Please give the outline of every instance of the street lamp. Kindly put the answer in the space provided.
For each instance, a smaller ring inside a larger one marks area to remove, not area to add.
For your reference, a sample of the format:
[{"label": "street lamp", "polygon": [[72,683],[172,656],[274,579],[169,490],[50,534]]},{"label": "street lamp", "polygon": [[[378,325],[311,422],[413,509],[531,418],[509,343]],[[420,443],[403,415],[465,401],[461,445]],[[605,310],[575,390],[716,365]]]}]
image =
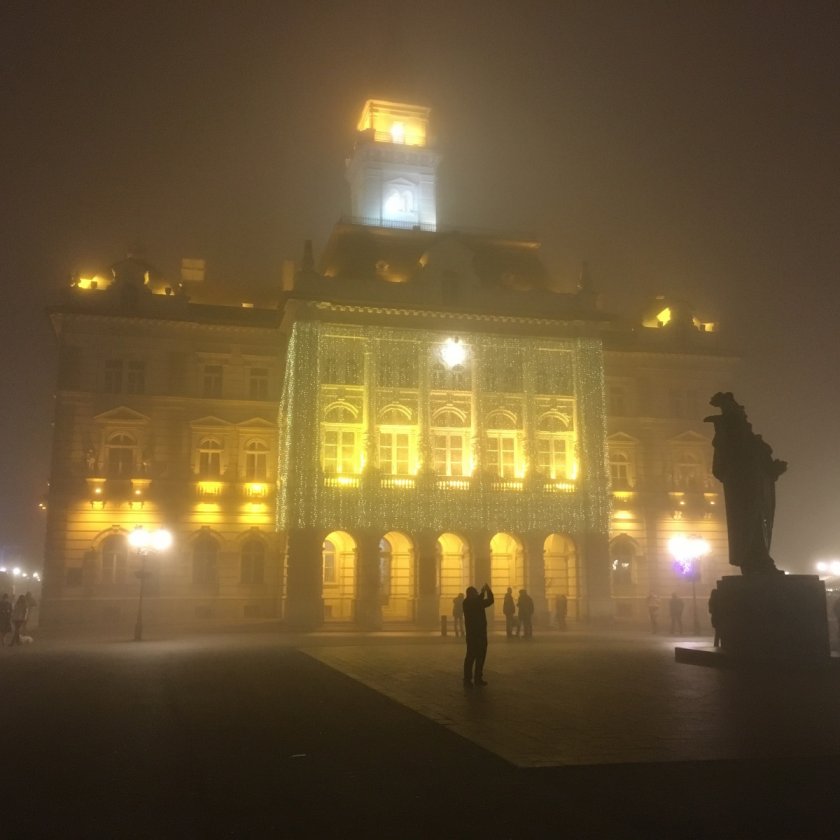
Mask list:
[{"label": "street lamp", "polygon": [[146,559],[150,553],[156,553],[167,550],[172,544],[173,540],[172,534],[164,529],[159,529],[153,532],[149,532],[142,526],[137,526],[128,537],[129,542],[135,550],[141,561],[141,568],[136,574],[140,581],[140,588],[137,617],[135,626],[134,641],[142,641],[143,627],[142,616],[145,582],[149,574],[146,568]]},{"label": "street lamp", "polygon": [[694,635],[700,635],[696,596],[696,584],[700,576],[700,559],[709,553],[710,547],[707,541],[698,537],[681,535],[672,538],[668,544],[668,551],[674,559],[674,570],[681,577],[691,582],[692,590],[693,630]]}]

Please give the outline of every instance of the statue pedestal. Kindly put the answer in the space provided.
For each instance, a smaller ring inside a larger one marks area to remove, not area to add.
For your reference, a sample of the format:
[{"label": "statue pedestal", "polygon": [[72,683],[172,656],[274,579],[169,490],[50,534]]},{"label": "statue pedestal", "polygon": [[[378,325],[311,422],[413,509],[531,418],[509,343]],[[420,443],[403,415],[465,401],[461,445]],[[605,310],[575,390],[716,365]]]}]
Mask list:
[{"label": "statue pedestal", "polygon": [[718,581],[718,623],[724,655],[733,660],[763,662],[795,662],[827,660],[830,654],[825,585],[817,576],[770,574],[754,576],[727,576]]}]

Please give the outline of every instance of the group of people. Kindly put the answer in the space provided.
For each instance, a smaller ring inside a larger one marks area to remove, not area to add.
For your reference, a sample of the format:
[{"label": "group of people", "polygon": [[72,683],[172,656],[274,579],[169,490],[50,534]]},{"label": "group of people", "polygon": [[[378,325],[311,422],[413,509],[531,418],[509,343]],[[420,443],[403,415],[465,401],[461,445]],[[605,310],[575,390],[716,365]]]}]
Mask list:
[{"label": "group of people", "polygon": [[[668,605],[670,621],[670,633],[673,635],[683,635],[683,627],[682,618],[684,610],[684,602],[675,591],[668,600]],[[651,628],[651,632],[655,634],[659,633],[659,623],[660,599],[658,595],[650,593],[647,599],[647,605]]]},{"label": "group of people", "polygon": [[29,592],[21,594],[13,603],[7,592],[0,595],[0,646],[6,646],[8,638],[8,644],[13,646],[22,644],[22,637],[28,620],[31,607],[36,604]]},{"label": "group of people", "polygon": [[[503,613],[505,617],[506,629],[506,637],[511,638],[520,636],[529,640],[533,635],[533,624],[534,602],[525,589],[520,589],[518,599],[514,600],[512,587],[508,587],[503,602]],[[459,593],[453,600],[453,606],[452,613],[455,637],[462,637],[466,636],[464,605],[466,599],[469,595],[469,587],[466,595]],[[565,613],[562,618],[565,625]]]}]

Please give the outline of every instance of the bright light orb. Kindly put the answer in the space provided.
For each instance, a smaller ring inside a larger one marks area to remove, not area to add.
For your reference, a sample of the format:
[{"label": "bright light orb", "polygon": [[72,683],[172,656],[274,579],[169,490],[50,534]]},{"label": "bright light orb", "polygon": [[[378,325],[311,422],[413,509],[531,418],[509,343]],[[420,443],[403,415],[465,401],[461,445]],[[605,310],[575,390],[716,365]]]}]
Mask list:
[{"label": "bright light orb", "polygon": [[394,122],[391,127],[390,132],[392,140],[395,144],[404,144],[405,140],[405,125],[401,122]]},{"label": "bright light orb", "polygon": [[463,364],[466,358],[466,349],[459,339],[448,338],[441,346],[439,353],[442,360],[446,367],[450,369]]},{"label": "bright light orb", "polygon": [[159,529],[151,533],[141,526],[138,526],[129,534],[128,539],[129,543],[137,550],[151,549],[155,551],[163,551],[168,549],[172,544],[173,538],[171,533],[164,529]]}]

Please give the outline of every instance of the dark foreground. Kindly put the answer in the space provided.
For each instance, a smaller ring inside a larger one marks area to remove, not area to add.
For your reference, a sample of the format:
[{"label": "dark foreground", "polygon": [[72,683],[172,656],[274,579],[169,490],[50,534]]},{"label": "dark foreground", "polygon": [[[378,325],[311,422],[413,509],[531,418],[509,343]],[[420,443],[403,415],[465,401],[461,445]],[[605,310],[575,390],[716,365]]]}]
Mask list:
[{"label": "dark foreground", "polygon": [[[312,641],[264,636],[240,636],[127,643],[42,641],[12,651],[0,649],[0,681],[4,727],[1,835],[11,838],[413,837],[640,837],[791,838],[839,836],[837,751],[818,756],[518,768],[444,726],[325,665],[304,651]],[[598,694],[620,717],[625,685]],[[835,678],[825,696],[825,714],[837,718]],[[357,656],[364,661],[364,649],[356,639]]]}]

